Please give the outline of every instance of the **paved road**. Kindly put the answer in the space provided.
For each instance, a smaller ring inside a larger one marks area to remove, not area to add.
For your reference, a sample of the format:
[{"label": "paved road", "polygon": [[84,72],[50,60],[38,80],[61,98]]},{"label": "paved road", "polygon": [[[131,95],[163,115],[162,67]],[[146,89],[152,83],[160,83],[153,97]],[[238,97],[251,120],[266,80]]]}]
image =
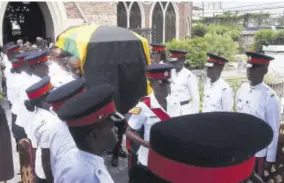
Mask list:
[{"label": "paved road", "polygon": [[[119,162],[119,167],[115,168],[111,167],[110,163],[111,159],[111,155],[107,155],[103,158],[105,158],[105,163],[107,166],[111,175],[112,176],[115,183],[127,183],[128,181],[128,174],[127,163],[127,159],[120,159]],[[6,183],[18,183],[20,180],[20,176],[16,174],[20,173],[19,172],[19,161],[18,154],[16,151],[15,143],[13,138],[12,139],[13,156],[14,164],[15,175],[14,179],[11,180]],[[2,104],[6,111],[6,113],[7,119],[11,130],[11,114],[10,110],[8,106],[8,102],[5,100]],[[13,137],[12,134],[11,133],[11,137]]]}]

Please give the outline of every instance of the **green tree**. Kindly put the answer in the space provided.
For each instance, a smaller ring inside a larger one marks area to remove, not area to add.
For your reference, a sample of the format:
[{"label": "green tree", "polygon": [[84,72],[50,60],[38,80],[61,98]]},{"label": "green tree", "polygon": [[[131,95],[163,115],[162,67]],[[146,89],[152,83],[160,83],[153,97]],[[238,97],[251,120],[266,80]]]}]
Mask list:
[{"label": "green tree", "polygon": [[204,38],[208,45],[210,45],[208,51],[208,52],[222,56],[230,60],[232,60],[234,55],[237,53],[237,45],[232,39],[229,35],[223,34],[225,35],[216,34],[215,32],[204,35]]},{"label": "green tree", "polygon": [[261,30],[257,32],[254,37],[254,51],[257,52],[262,52],[262,49],[263,45],[268,46],[266,45],[273,44],[275,42],[277,35],[277,33],[273,30]]},{"label": "green tree", "polygon": [[193,39],[187,40],[182,40],[180,41],[176,40],[172,40],[172,41],[167,43],[167,49],[179,49],[188,51],[188,53],[186,56],[187,61],[186,62],[187,66],[191,67],[192,68],[203,68],[204,64],[205,63],[207,59],[207,55],[206,54],[209,46],[205,40],[201,37],[198,37]]},{"label": "green tree", "polygon": [[208,26],[208,31],[206,32],[211,33],[215,33],[219,35],[227,35],[231,37],[234,41],[239,41],[241,30],[242,32],[242,27],[240,26],[235,26],[234,28],[222,25],[212,25]]},{"label": "green tree", "polygon": [[204,24],[197,24],[193,26],[192,29],[192,36],[193,38],[198,37],[203,37],[207,32],[208,27]]},{"label": "green tree", "polygon": [[275,39],[273,43],[274,44],[279,45],[283,45],[284,43],[284,30],[280,30],[282,31],[278,31],[276,34]]}]

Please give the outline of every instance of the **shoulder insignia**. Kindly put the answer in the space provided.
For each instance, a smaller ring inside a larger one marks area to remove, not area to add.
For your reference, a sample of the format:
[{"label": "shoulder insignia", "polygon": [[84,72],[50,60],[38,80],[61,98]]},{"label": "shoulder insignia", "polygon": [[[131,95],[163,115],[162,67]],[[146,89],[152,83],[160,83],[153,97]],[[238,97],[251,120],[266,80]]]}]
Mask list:
[{"label": "shoulder insignia", "polygon": [[223,91],[227,90],[227,88],[223,88]]},{"label": "shoulder insignia", "polygon": [[130,110],[129,111],[130,114],[140,114],[141,110],[141,108],[139,107],[135,107]]}]

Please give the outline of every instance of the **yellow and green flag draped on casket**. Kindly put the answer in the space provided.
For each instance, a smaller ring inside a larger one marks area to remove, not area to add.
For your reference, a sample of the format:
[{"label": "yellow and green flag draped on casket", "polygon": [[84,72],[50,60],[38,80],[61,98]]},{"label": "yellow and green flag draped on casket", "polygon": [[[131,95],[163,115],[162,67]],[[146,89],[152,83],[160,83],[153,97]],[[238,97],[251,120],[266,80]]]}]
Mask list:
[{"label": "yellow and green flag draped on casket", "polygon": [[113,85],[116,89],[116,94],[115,98],[116,104],[120,112],[125,113],[136,104],[140,98],[151,93],[151,88],[146,77],[145,67],[151,63],[150,56],[149,45],[147,40],[139,35],[127,29],[115,26],[82,25],[80,26],[73,27],[63,32],[57,37],[56,46],[61,48],[80,58],[82,65],[82,70],[88,86],[89,88],[98,84],[108,83]]}]

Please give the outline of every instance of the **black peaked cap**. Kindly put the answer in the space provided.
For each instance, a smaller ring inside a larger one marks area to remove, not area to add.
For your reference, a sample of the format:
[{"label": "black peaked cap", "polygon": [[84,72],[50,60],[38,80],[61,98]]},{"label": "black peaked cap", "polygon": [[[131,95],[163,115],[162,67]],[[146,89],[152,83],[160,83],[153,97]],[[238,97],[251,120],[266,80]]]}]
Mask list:
[{"label": "black peaked cap", "polygon": [[23,52],[16,55],[15,58],[20,59],[24,58],[35,52],[38,52],[38,50],[29,50],[24,52]]},{"label": "black peaked cap", "polygon": [[218,59],[216,60],[221,60],[225,62],[227,62],[229,61],[225,58],[211,53],[207,53],[207,56],[211,58]]},{"label": "black peaked cap", "polygon": [[224,112],[213,112],[211,113],[202,113],[172,118],[161,123],[157,123],[151,128],[150,137],[151,135],[150,144],[151,148],[157,153],[174,161],[195,166],[204,167],[223,167],[242,163],[255,155],[255,153],[264,148],[270,143],[273,137],[273,132],[270,126],[262,120],[254,116],[242,113]]},{"label": "black peaked cap", "polygon": [[29,93],[37,90],[41,88],[49,83],[50,83],[50,77],[48,76],[41,79],[41,80],[32,85],[28,88],[26,90],[27,93]]},{"label": "black peaked cap", "polygon": [[108,84],[104,84],[102,85],[98,85],[95,87],[85,91],[85,92],[79,94],[73,98],[67,101],[57,112],[57,114],[61,120],[65,121],[78,119],[88,115],[100,109],[107,104],[113,100],[114,91],[114,87]]},{"label": "black peaked cap", "polygon": [[147,73],[148,72],[157,73],[161,73],[165,71],[169,71],[175,67],[171,64],[151,64],[152,65],[148,65],[146,68]]},{"label": "black peaked cap", "polygon": [[249,57],[261,59],[270,60],[274,60],[274,57],[269,56],[264,54],[253,52],[246,52],[246,55]]},{"label": "black peaked cap", "polygon": [[25,56],[25,59],[26,61],[33,60],[37,59],[44,56],[48,56],[49,54],[48,50],[42,50],[44,51],[39,51],[30,53],[26,58]]}]

